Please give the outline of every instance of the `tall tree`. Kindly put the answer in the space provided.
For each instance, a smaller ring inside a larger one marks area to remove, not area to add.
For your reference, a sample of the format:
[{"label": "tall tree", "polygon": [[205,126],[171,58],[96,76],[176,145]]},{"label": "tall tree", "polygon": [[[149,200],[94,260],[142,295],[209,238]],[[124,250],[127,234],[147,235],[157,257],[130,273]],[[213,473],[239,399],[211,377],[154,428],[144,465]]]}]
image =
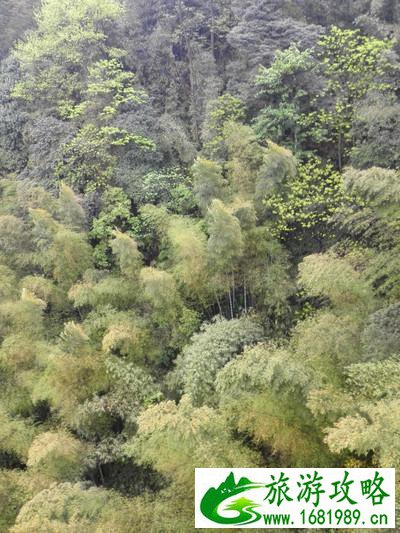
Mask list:
[{"label": "tall tree", "polygon": [[77,2],[46,0],[37,16],[37,29],[29,35],[25,41],[18,44],[15,53],[22,71],[22,79],[14,86],[13,97],[24,101],[34,117],[34,110],[40,109],[62,121],[72,121],[74,131],[72,138],[65,137],[60,141],[58,161],[55,161],[53,170],[60,179],[64,179],[80,190],[102,188],[113,179],[118,150],[132,142],[149,149],[153,148],[153,143],[144,137],[117,126],[113,123],[121,110],[144,103],[145,93],[133,86],[134,74],[124,69],[123,63],[124,51],[114,46],[110,34],[110,22],[116,22],[123,13],[122,7],[117,0],[105,0],[99,3],[88,0]]}]

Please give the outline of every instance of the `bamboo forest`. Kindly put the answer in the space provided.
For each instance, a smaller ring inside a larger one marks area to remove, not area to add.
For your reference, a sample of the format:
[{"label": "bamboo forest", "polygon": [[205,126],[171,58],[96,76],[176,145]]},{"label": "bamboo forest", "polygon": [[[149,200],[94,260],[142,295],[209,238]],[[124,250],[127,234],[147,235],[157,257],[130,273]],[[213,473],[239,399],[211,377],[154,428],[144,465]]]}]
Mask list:
[{"label": "bamboo forest", "polygon": [[194,533],[194,468],[211,468],[400,468],[400,2],[393,0],[0,0],[0,533]]}]

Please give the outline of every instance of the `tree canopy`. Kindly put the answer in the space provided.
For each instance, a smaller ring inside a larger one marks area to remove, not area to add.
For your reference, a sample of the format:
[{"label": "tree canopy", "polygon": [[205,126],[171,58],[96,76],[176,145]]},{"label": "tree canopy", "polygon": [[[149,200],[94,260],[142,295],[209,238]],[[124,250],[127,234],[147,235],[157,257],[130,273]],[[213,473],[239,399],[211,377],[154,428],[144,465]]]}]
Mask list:
[{"label": "tree canopy", "polygon": [[400,467],[400,166],[400,10],[398,2],[383,0],[42,0],[2,0],[0,14],[0,530],[12,532],[185,533],[193,530],[194,467]]}]

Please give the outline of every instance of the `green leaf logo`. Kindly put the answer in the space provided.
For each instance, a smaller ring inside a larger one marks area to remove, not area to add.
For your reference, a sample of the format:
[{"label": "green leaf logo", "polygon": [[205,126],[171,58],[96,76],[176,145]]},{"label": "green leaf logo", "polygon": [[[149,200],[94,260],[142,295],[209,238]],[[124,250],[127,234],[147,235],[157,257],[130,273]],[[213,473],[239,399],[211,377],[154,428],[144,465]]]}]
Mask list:
[{"label": "green leaf logo", "polygon": [[258,521],[262,516],[254,510],[260,505],[245,497],[241,497],[233,501],[222,510],[227,511],[237,511],[237,516],[229,517],[224,517],[219,514],[219,510],[222,503],[231,497],[256,488],[264,488],[266,484],[256,483],[251,481],[246,478],[241,478],[237,484],[235,483],[234,474],[231,472],[223,483],[216,489],[212,487],[206,492],[202,499],[200,506],[201,511],[206,518],[220,524],[241,525],[247,525]]}]

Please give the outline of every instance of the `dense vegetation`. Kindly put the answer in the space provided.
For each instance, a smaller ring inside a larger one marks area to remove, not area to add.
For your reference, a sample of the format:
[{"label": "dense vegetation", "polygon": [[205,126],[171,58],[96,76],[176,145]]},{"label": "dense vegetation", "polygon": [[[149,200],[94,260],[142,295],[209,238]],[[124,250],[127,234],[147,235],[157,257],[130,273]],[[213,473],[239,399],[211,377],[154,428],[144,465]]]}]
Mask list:
[{"label": "dense vegetation", "polygon": [[0,532],[192,532],[194,466],[365,466],[400,467],[400,57],[400,4],[393,0],[59,0],[3,0],[0,13]]}]

